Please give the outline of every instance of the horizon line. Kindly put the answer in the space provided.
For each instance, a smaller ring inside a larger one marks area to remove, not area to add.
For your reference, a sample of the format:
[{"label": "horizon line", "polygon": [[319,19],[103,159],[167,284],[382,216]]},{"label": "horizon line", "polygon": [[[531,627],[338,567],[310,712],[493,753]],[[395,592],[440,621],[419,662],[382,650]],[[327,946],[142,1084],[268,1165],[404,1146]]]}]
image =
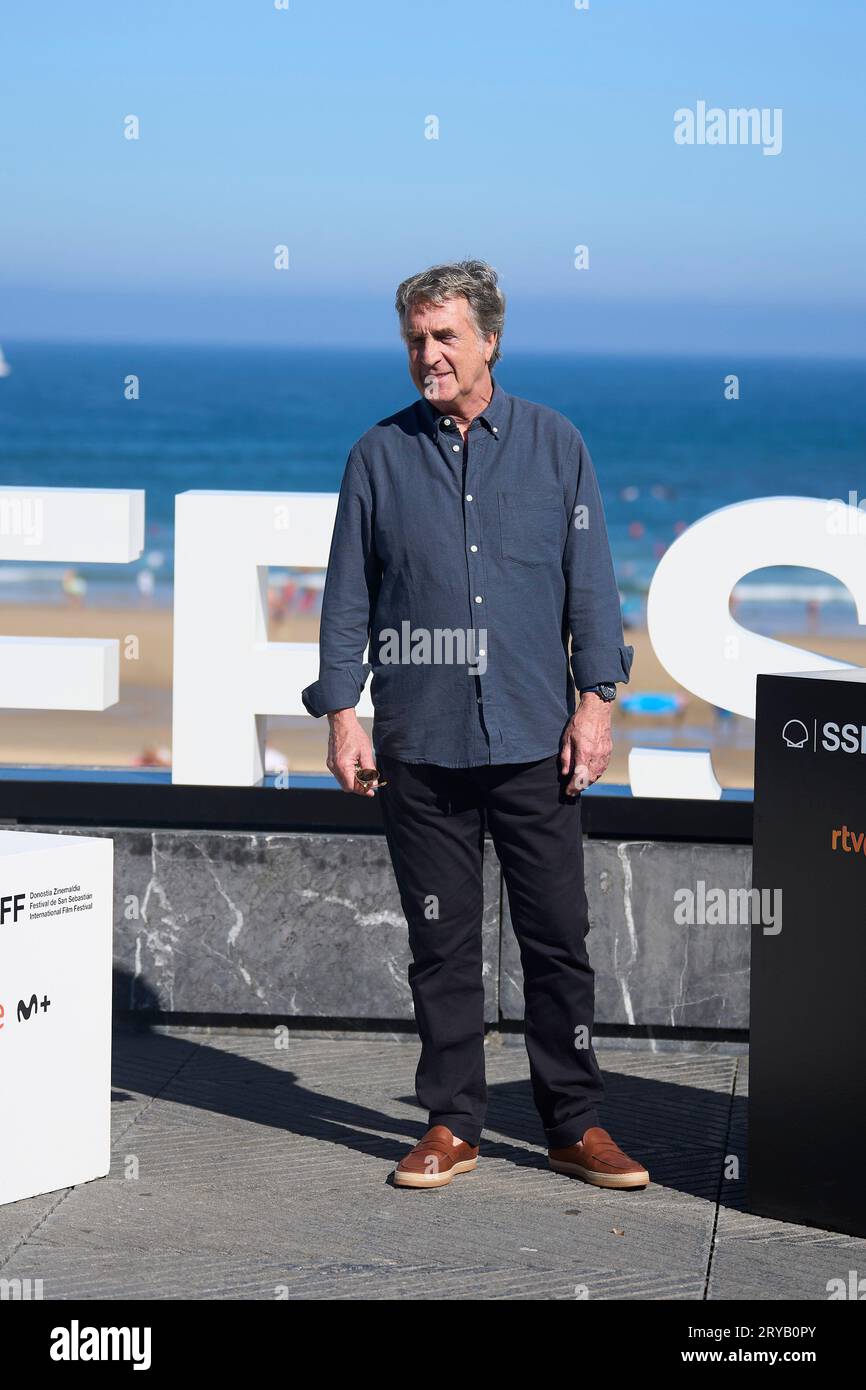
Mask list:
[{"label": "horizon line", "polygon": [[[111,348],[129,349],[154,348],[172,348],[289,351],[357,355],[358,351],[405,361],[405,350],[397,346],[386,346],[379,341],[344,343],[292,341],[179,338],[91,338],[3,335],[0,339],[0,348],[28,347]],[[500,361],[507,362],[509,352],[530,357],[640,359],[681,360],[685,358],[707,360],[735,354],[742,360],[810,361],[815,362],[829,361],[857,363],[866,363],[866,348],[860,353],[843,350],[816,353],[813,349],[740,348],[735,346],[711,347],[697,351],[693,348],[631,348],[549,347],[518,343],[510,346],[506,344]]]}]

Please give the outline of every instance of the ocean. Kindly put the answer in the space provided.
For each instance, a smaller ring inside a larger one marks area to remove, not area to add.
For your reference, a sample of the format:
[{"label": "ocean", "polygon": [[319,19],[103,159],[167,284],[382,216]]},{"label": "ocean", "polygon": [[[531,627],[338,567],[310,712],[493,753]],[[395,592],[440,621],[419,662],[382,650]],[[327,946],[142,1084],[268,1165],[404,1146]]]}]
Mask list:
[{"label": "ocean", "polygon": [[[410,403],[416,394],[400,351],[188,346],[61,345],[2,342],[10,373],[0,379],[0,481],[4,485],[132,487],[146,490],[146,545],[141,561],[131,566],[78,566],[92,602],[133,602],[138,571],[151,570],[156,602],[171,602],[174,495],[189,488],[337,491],[350,445],[370,424]],[[598,357],[510,353],[506,338],[496,377],[507,391],[546,403],[568,416],[583,433],[599,475],[626,619],[641,623],[646,590],[659,556],[683,527],[727,503],[780,494],[831,498],[866,497],[866,362],[749,359]],[[808,600],[818,598],[820,630],[844,633],[858,628],[853,603],[836,581],[810,570],[763,570],[749,579],[737,618],[763,631],[797,630],[806,624]],[[64,565],[0,564],[0,602],[55,599]],[[725,399],[725,379],[732,373],[739,378],[739,400]],[[140,399],[124,399],[125,378],[139,377]]]}]

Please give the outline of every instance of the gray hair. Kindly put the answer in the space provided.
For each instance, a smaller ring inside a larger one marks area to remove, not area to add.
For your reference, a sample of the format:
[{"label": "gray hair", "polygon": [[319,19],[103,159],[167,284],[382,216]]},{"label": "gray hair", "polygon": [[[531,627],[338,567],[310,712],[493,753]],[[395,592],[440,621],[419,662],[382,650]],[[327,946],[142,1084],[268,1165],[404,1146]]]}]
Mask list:
[{"label": "gray hair", "polygon": [[487,337],[491,332],[497,335],[489,365],[491,369],[501,356],[500,346],[505,314],[505,296],[498,286],[497,272],[486,262],[478,260],[466,260],[459,262],[433,266],[404,280],[397,289],[395,307],[399,317],[401,333],[405,335],[405,316],[410,307],[418,301],[427,301],[440,306],[445,300],[457,297],[466,297],[480,337]]}]

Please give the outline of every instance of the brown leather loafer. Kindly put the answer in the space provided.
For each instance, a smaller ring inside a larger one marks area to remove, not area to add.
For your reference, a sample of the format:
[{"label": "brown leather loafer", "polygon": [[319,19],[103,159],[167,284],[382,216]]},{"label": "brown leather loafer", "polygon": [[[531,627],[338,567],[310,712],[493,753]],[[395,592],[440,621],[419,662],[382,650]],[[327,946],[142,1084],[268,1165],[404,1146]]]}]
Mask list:
[{"label": "brown leather loafer", "polygon": [[607,1131],[600,1127],[590,1127],[580,1141],[568,1147],[548,1150],[549,1165],[555,1171],[578,1177],[589,1183],[600,1187],[620,1189],[646,1187],[650,1180],[648,1171],[638,1162],[631,1158],[620,1149]]},{"label": "brown leather loafer", "polygon": [[418,1188],[438,1188],[451,1182],[456,1174],[467,1172],[476,1167],[480,1146],[472,1146],[464,1142],[454,1145],[452,1132],[442,1124],[432,1127],[400,1162],[394,1171],[393,1178],[395,1186]]}]

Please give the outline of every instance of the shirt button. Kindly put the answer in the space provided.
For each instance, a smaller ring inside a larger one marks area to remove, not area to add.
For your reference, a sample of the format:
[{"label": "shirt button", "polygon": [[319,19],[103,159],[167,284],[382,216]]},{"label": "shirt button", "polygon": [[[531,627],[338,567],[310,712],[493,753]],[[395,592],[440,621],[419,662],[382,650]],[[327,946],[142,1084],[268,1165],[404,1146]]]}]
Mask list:
[{"label": "shirt button", "polygon": [[483,601],[481,596],[475,596],[475,600],[474,601],[479,604]]},{"label": "shirt button", "polygon": [[443,420],[443,425],[446,427],[450,426],[451,422],[451,420],[447,418]]},{"label": "shirt button", "polygon": [[477,545],[472,544],[470,547],[471,552],[477,552],[478,548]]},{"label": "shirt button", "polygon": [[473,495],[471,494],[466,494],[465,500],[469,502],[473,501]]},{"label": "shirt button", "polygon": [[494,433],[498,433],[498,427],[493,426],[492,429]]},{"label": "shirt button", "polygon": [[478,655],[482,657],[486,656],[486,650],[484,649],[479,649],[479,651]]},{"label": "shirt button", "polygon": [[479,705],[483,703],[483,697],[479,696],[477,698],[476,696],[476,701]]}]

